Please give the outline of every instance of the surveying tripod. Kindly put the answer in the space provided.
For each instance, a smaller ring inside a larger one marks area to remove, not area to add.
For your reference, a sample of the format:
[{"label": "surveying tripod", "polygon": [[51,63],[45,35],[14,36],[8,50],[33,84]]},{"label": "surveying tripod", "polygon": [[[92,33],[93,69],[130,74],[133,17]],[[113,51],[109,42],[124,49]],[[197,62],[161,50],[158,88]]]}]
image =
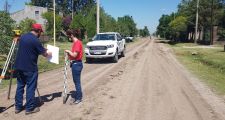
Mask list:
[{"label": "surveying tripod", "polygon": [[18,47],[17,46],[18,42],[21,32],[20,30],[13,30],[14,34],[14,36],[12,44],[5,63],[0,77],[0,85],[2,81],[2,80],[7,77],[5,76],[7,72],[9,66],[10,66],[10,70],[8,71],[10,74],[10,81],[9,86],[8,97],[6,98],[10,99],[10,95],[12,82],[13,74],[16,72],[13,69],[13,65],[15,61],[17,50]]},{"label": "surveying tripod", "polygon": [[[0,78],[0,85],[2,81],[5,77],[6,79],[6,76],[7,70],[10,74],[10,79],[8,93],[7,99],[10,99],[10,97],[12,82],[13,76],[15,72],[15,70],[13,70],[13,66],[16,58],[18,47],[19,40],[21,35],[21,31],[19,30],[13,30],[14,34],[14,36],[13,41],[8,54],[7,57],[6,61],[3,68]],[[37,91],[40,102],[42,103],[42,102],[38,88],[37,87]],[[8,68],[10,65],[10,70],[8,70]]]}]

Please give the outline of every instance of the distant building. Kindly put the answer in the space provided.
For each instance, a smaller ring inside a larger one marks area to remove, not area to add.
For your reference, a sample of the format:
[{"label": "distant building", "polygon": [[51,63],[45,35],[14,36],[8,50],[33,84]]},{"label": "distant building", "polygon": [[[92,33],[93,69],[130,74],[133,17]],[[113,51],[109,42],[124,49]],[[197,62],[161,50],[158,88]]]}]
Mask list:
[{"label": "distant building", "polygon": [[43,25],[44,26],[46,22],[46,20],[42,18],[42,14],[48,11],[47,8],[34,6],[26,5],[24,9],[13,13],[11,14],[10,15],[11,18],[16,21],[16,24],[18,24],[23,20],[27,18],[35,20],[36,22]]}]

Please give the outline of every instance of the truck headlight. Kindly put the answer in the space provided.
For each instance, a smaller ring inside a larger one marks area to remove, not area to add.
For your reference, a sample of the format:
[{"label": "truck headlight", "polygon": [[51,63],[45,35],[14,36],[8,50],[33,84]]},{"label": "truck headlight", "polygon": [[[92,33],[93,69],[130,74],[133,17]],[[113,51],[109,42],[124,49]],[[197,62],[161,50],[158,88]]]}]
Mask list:
[{"label": "truck headlight", "polygon": [[114,44],[110,44],[112,45],[107,45],[107,48],[113,48],[114,46]]}]

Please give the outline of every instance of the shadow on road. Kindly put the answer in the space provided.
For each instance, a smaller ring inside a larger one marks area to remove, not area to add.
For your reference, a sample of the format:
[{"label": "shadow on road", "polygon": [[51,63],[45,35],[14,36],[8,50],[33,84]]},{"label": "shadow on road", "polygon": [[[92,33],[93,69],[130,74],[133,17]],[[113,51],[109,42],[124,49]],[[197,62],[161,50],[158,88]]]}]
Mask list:
[{"label": "shadow on road", "polygon": [[39,97],[36,97],[35,99],[37,102],[38,107],[42,106],[43,104],[44,106],[44,103],[53,101],[54,99],[62,96],[62,92],[58,92],[49,94],[41,96],[40,95],[41,101],[40,101]]},{"label": "shadow on road", "polygon": [[[62,96],[62,92],[57,92],[55,93],[49,94],[41,96],[40,95],[41,101],[40,101],[39,97],[35,97],[36,102],[38,107],[42,107],[40,106],[44,105],[44,103],[53,101],[54,99]],[[0,113],[2,113],[6,111],[15,105],[16,104],[13,104],[7,107],[0,107]]]},{"label": "shadow on road", "polygon": [[2,113],[8,110],[9,109],[15,105],[13,104],[7,107],[0,107],[0,113]]}]

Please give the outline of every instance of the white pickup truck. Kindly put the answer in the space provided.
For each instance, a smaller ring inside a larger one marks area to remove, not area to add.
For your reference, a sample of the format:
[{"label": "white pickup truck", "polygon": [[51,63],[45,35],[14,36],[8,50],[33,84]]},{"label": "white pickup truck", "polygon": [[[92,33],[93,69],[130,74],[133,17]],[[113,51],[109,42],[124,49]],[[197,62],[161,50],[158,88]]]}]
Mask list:
[{"label": "white pickup truck", "polygon": [[123,57],[125,56],[125,52],[126,46],[125,39],[123,39],[119,33],[115,32],[106,32],[104,33],[100,33],[94,36],[91,42],[88,42],[85,49],[86,61],[88,63],[92,62],[92,59],[111,58],[114,63],[116,63],[118,62],[119,54],[122,58]]}]

